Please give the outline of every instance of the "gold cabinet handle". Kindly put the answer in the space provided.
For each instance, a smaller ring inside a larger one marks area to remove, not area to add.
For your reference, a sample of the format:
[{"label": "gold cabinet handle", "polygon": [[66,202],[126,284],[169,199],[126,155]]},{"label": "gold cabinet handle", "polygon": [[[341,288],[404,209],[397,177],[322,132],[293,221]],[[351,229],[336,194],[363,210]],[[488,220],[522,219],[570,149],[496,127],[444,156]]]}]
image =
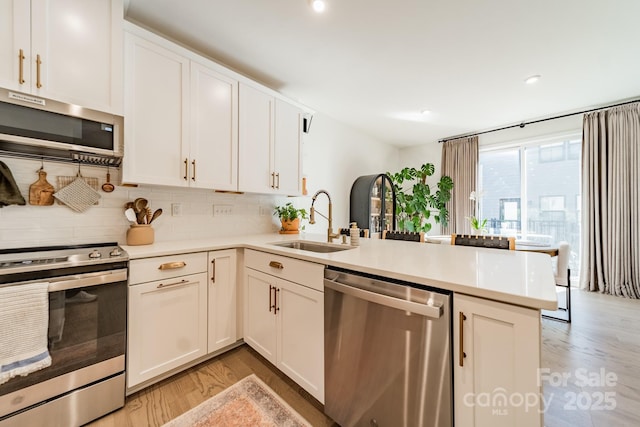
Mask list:
[{"label": "gold cabinet handle", "polygon": [[[273,309],[275,309],[275,305],[274,303],[273,305],[272,290],[273,290],[276,288],[270,285],[269,286],[269,313]],[[274,310],[274,314],[275,312],[275,310]]]},{"label": "gold cabinet handle", "polygon": [[275,172],[272,172],[271,175],[271,188],[274,188],[275,190]]},{"label": "gold cabinet handle", "polygon": [[277,313],[280,309],[278,305],[278,295],[280,291],[280,289],[274,287],[275,293],[275,298],[274,315],[277,315]]},{"label": "gold cabinet handle", "polygon": [[185,181],[188,180],[188,160],[189,159],[185,158],[184,163],[185,170],[184,175],[184,179]]},{"label": "gold cabinet handle", "polygon": [[463,336],[464,330],[464,322],[466,319],[466,317],[463,312],[460,312],[459,315],[459,366],[462,367],[464,366],[464,358],[466,358],[466,354],[464,351],[464,340]]},{"label": "gold cabinet handle", "polygon": [[195,158],[192,162],[193,170],[192,177],[192,181],[196,181],[196,161]]},{"label": "gold cabinet handle", "polygon": [[212,283],[215,283],[216,269],[216,265],[215,260],[214,258],[211,262],[212,266],[212,275],[211,279]]},{"label": "gold cabinet handle", "polygon": [[270,261],[269,266],[275,268],[279,269],[283,269],[284,267],[282,263],[275,261]]},{"label": "gold cabinet handle", "polygon": [[37,88],[41,88],[42,87],[41,78],[41,66],[42,62],[40,58],[40,54],[36,55],[36,84]]},{"label": "gold cabinet handle", "polygon": [[181,281],[173,283],[167,284],[160,283],[157,287],[158,289],[170,287],[184,284],[189,283],[189,281],[184,279],[181,280]]},{"label": "gold cabinet handle", "polygon": [[177,262],[171,262],[162,264],[157,268],[160,270],[166,270],[177,269],[185,267],[187,265],[184,261],[181,261]]},{"label": "gold cabinet handle", "polygon": [[280,187],[280,175],[279,173],[275,173],[277,174],[275,175],[277,179],[276,188],[277,189],[281,188]]},{"label": "gold cabinet handle", "polygon": [[18,81],[21,85],[25,83],[24,76],[24,62],[25,58],[23,49],[19,49],[19,77]]}]

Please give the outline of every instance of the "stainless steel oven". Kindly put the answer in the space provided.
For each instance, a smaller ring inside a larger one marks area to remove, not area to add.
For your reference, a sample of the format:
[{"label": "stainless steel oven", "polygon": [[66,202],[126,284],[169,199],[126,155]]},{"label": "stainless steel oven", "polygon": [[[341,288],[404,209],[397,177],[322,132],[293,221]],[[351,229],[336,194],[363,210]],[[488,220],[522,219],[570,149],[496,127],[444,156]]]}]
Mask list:
[{"label": "stainless steel oven", "polygon": [[38,282],[48,282],[48,350],[51,357],[51,365],[24,376],[17,376],[0,385],[0,426],[46,425],[51,426],[79,426],[123,406],[125,395],[125,362],[128,258],[126,254],[114,244],[67,247],[32,248],[0,251],[0,287],[18,290],[20,286]]},{"label": "stainless steel oven", "polygon": [[338,269],[325,269],[325,413],[343,427],[382,427],[391,426],[450,427],[453,423],[452,386],[451,292]]}]

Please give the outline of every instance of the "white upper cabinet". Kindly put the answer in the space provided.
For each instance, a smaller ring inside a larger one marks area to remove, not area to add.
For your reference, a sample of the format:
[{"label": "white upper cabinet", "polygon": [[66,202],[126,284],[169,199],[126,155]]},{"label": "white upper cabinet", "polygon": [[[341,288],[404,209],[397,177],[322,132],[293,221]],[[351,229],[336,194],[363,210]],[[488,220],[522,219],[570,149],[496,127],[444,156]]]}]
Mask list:
[{"label": "white upper cabinet", "polygon": [[[0,85],[5,88],[26,92],[30,92],[30,9],[30,2],[23,0],[0,0]],[[29,60],[27,63],[27,55],[29,55]]]},{"label": "white upper cabinet", "polygon": [[272,170],[272,148],[274,136],[274,125],[273,121],[274,107],[274,98],[267,94],[247,85],[240,84],[239,93],[240,112],[239,116],[240,126],[239,134],[240,142],[239,167],[239,187],[240,191],[263,193],[275,192],[275,174]]},{"label": "white upper cabinet", "polygon": [[301,109],[281,99],[275,99],[275,129],[274,170],[276,174],[276,189],[278,193],[289,195],[300,195],[302,191],[302,127],[303,113]]},{"label": "white upper cabinet", "polygon": [[184,57],[133,34],[125,33],[125,153],[123,163],[123,182],[178,186],[187,186],[189,182],[188,157],[182,153],[188,152],[188,129],[183,124],[187,123],[189,103],[188,95],[189,69],[189,61]]},{"label": "white upper cabinet", "polygon": [[239,190],[250,192],[295,195],[301,194],[302,128],[303,111],[296,106],[259,89],[241,83],[239,90],[240,95],[239,108],[239,137],[240,143],[239,166]]},{"label": "white upper cabinet", "polygon": [[302,132],[303,110],[266,87],[261,86],[218,64],[130,23],[125,23],[125,154],[123,164],[123,182],[131,183],[188,187],[218,190],[290,195],[301,195]]},{"label": "white upper cabinet", "polygon": [[195,55],[159,37],[138,29],[125,34],[125,151],[123,174],[123,182],[237,191],[238,113],[238,81],[220,72],[221,67],[201,57],[199,62],[192,59]]},{"label": "white upper cabinet", "polygon": [[0,85],[6,88],[102,111],[121,114],[123,109],[122,66],[122,32],[123,10],[122,0],[20,0],[0,0]]},{"label": "white upper cabinet", "polygon": [[237,191],[238,129],[238,82],[201,64],[191,61],[191,132],[189,157],[191,161],[192,171],[191,177],[192,183],[201,188],[214,188],[218,190]]}]

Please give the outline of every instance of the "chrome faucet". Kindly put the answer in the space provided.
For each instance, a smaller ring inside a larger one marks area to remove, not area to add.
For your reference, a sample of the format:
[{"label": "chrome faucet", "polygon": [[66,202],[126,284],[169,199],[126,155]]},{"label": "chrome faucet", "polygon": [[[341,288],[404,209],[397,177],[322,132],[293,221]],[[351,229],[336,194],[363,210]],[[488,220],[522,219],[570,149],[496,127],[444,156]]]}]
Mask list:
[{"label": "chrome faucet", "polygon": [[317,211],[318,214],[328,220],[327,242],[331,243],[334,238],[339,238],[339,234],[333,232],[332,227],[332,203],[331,198],[329,194],[326,190],[318,190],[312,198],[312,202],[310,210],[310,215],[309,224],[315,224],[315,215],[316,211],[314,207],[314,204],[319,194],[323,193],[327,195],[328,201],[328,217]]}]

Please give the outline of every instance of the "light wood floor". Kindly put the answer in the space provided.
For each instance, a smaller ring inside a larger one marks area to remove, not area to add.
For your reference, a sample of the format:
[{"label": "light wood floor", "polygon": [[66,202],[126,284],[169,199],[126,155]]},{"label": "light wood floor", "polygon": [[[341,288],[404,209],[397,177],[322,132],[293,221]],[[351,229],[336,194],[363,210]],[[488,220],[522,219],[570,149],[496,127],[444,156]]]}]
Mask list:
[{"label": "light wood floor", "polygon": [[246,344],[222,355],[194,367],[134,394],[126,399],[125,407],[101,418],[88,426],[95,427],[153,427],[160,426],[201,403],[243,378],[254,373],[301,415],[314,426],[338,426],[322,413],[322,405],[305,391],[279,371]]},{"label": "light wood floor", "polygon": [[[568,324],[546,319],[542,319],[542,367],[548,369],[553,378],[563,375],[568,376],[565,384],[557,385],[543,380],[545,401],[550,402],[545,417],[545,427],[640,427],[640,313],[640,300],[631,300],[573,289],[572,306],[573,323]],[[336,426],[322,412],[322,405],[248,347],[245,345],[128,397],[125,407],[90,424],[94,427],[160,426],[248,375],[255,373],[314,426]],[[608,387],[583,385],[579,383],[586,374],[600,378],[607,374],[616,376],[615,385]],[[607,401],[599,400],[606,392],[611,393]],[[604,409],[614,402],[615,410]]]},{"label": "light wood floor", "polygon": [[[572,324],[566,324],[543,318],[542,347],[542,366],[548,368],[553,373],[570,375],[565,384],[555,386],[548,381],[543,381],[545,399],[551,403],[545,417],[545,427],[599,427],[640,426],[640,314],[640,301],[572,289]],[[604,377],[608,374],[616,376],[615,385],[609,387],[584,381],[585,374],[596,379]],[[610,393],[611,405],[600,399],[606,392]],[[606,409],[615,403],[615,410]]]}]

